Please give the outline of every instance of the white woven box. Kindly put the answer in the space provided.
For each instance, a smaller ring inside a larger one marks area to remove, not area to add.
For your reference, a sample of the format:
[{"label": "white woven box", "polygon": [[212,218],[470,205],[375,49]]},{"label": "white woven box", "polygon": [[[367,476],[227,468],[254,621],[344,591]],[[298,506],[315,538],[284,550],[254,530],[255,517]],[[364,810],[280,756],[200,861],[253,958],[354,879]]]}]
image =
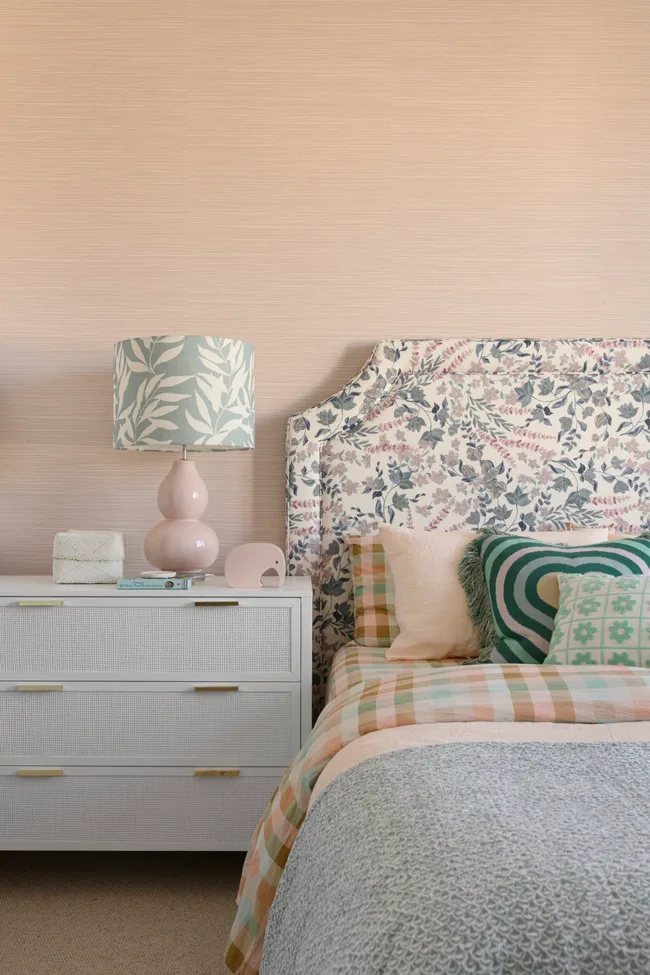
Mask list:
[{"label": "white woven box", "polygon": [[123,573],[123,561],[125,553],[124,538],[122,532],[104,531],[70,531],[55,534],[53,553],[53,577],[56,584],[113,584]]},{"label": "white woven box", "polygon": [[114,584],[123,574],[123,560],[90,561],[61,559],[54,558],[53,563],[53,581],[58,584]]}]

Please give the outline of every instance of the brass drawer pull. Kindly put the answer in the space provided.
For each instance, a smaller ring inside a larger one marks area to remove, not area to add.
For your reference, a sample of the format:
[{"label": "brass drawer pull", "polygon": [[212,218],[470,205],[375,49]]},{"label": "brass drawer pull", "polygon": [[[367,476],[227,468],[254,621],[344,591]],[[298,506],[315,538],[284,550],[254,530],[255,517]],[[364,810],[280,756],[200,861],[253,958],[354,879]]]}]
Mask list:
[{"label": "brass drawer pull", "polygon": [[239,601],[233,600],[224,601],[224,600],[219,601],[209,600],[194,601],[194,607],[239,607]]},{"label": "brass drawer pull", "polygon": [[201,686],[194,686],[194,692],[235,692],[239,691],[239,685],[221,685]]},{"label": "brass drawer pull", "polygon": [[63,769],[37,769],[29,768],[27,769],[21,769],[17,770],[16,775],[20,777],[58,777],[64,774]]},{"label": "brass drawer pull", "polygon": [[208,768],[204,769],[194,769],[194,777],[237,777],[241,774],[239,769],[213,769]]},{"label": "brass drawer pull", "polygon": [[60,607],[65,605],[64,600],[19,600],[16,604],[20,607]]},{"label": "brass drawer pull", "polygon": [[63,691],[64,689],[63,684],[49,684],[45,685],[29,684],[16,685],[16,691],[23,692],[40,692]]}]

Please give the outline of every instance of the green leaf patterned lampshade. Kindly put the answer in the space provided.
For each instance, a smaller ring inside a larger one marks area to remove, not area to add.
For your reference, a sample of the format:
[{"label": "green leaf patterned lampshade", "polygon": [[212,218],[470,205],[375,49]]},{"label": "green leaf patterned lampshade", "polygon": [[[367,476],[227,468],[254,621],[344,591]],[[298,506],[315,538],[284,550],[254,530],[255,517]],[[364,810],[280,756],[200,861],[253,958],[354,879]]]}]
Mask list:
[{"label": "green leaf patterned lampshade", "polygon": [[191,450],[251,449],[254,445],[254,347],[238,340],[208,336],[178,336],[132,338],[116,343],[114,351],[114,446],[119,449],[138,450],[174,450],[184,446]]}]

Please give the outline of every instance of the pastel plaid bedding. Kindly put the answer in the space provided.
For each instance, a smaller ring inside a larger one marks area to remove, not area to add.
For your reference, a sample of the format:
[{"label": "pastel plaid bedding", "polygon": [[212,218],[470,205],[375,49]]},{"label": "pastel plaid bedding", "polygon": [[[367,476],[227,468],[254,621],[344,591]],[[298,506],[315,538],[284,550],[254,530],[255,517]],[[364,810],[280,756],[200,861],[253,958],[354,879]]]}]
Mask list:
[{"label": "pastel plaid bedding", "polygon": [[333,659],[327,687],[327,702],[349,690],[358,683],[400,673],[430,673],[443,667],[455,666],[463,663],[463,659],[447,658],[434,660],[398,661],[387,661],[385,648],[361,646],[357,643],[350,643],[338,650]]},{"label": "pastel plaid bedding", "polygon": [[226,955],[226,965],[236,975],[255,975],[259,971],[263,938],[269,913],[281,875],[299,829],[305,817],[314,783],[328,762],[347,744],[369,732],[405,725],[445,722],[487,721],[527,721],[593,723],[650,720],[650,674],[644,669],[619,666],[486,665],[446,667],[433,671],[396,672],[353,684],[347,693],[338,694],[324,709],[305,745],[285,775],[270,802],[252,840],[240,884],[239,906]]},{"label": "pastel plaid bedding", "polygon": [[370,647],[390,647],[399,631],[395,615],[393,579],[383,547],[376,536],[348,536],[346,540],[349,548],[354,595],[355,617],[355,639],[358,644]]}]

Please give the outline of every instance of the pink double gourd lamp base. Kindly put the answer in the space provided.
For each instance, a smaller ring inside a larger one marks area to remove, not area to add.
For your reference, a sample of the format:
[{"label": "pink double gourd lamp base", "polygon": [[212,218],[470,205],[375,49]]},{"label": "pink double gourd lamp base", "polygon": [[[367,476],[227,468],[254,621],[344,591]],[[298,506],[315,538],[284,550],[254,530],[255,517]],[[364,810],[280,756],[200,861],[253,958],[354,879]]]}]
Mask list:
[{"label": "pink double gourd lamp base", "polygon": [[145,557],[152,566],[165,571],[184,572],[199,572],[208,569],[216,560],[219,549],[218,537],[214,530],[200,520],[208,505],[208,492],[194,462],[185,458],[174,461],[169,472],[160,485],[157,496],[158,506],[164,518],[147,533],[144,544]]}]

